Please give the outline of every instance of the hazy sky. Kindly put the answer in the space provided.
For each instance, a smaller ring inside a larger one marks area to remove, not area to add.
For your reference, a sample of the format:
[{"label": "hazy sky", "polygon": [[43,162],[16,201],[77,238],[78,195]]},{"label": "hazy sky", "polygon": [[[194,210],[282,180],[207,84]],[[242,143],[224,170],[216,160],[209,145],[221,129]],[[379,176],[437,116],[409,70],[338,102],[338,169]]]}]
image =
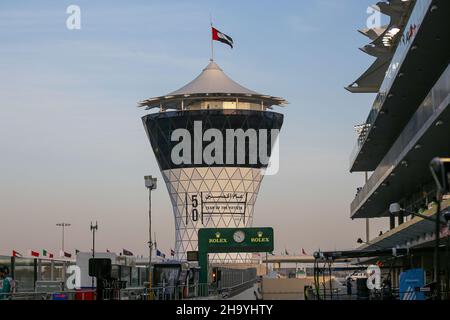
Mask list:
[{"label": "hazy sky", "polygon": [[[234,80],[253,90],[286,98],[291,104],[283,111],[285,119],[280,140],[281,166],[279,174],[264,179],[255,210],[255,225],[275,227],[276,251],[300,252],[302,247],[309,252],[319,249],[343,249],[356,247],[356,238],[364,236],[364,220],[350,220],[349,206],[357,187],[363,184],[363,174],[349,174],[349,157],[356,139],[353,126],[365,120],[375,96],[349,93],[342,88],[357,78],[374,60],[357,49],[369,41],[355,30],[366,26],[366,8],[375,0],[239,1],[0,1],[0,8],[0,254],[9,254],[13,248],[25,254],[28,249],[59,251],[61,235],[55,223],[63,221],[73,224],[66,232],[66,250],[89,250],[91,245],[90,221],[98,221],[97,249],[120,251],[123,247],[139,254],[147,253],[147,194],[142,176],[152,174],[159,178],[159,189],[154,192],[153,223],[159,247],[167,253],[174,244],[174,224],[170,200],[141,121],[145,111],[135,107],[138,101],[178,89],[198,75],[208,62],[210,51],[210,13],[217,28],[233,37],[236,47],[232,50],[219,42],[216,46],[216,61]],[[66,9],[71,3],[81,7],[81,30],[68,30]],[[378,222],[372,229],[372,237],[382,229]]]}]

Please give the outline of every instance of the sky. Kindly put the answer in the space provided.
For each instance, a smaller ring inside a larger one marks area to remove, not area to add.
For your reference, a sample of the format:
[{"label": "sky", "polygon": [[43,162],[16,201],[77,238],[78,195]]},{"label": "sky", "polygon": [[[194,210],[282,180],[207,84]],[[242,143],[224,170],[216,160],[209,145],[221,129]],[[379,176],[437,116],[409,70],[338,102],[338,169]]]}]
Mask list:
[{"label": "sky", "polygon": [[[357,137],[352,126],[364,122],[375,97],[370,94],[351,94],[343,88],[354,81],[374,60],[357,49],[370,41],[355,30],[365,27],[368,16],[366,9],[374,0],[226,1],[14,1],[0,1],[0,254],[9,254],[14,249],[25,254],[29,249],[59,252],[61,245],[61,230],[54,224],[65,221],[72,224],[66,230],[65,249],[88,251],[91,247],[90,221],[98,221],[97,250],[121,251],[124,247],[138,255],[147,253],[148,201],[143,176],[151,174],[159,179],[159,187],[153,193],[153,222],[158,248],[167,253],[174,247],[174,221],[169,197],[141,121],[146,112],[136,107],[138,101],[176,90],[196,77],[207,64],[210,56],[210,16],[218,29],[234,38],[234,50],[218,42],[215,46],[215,60],[231,78],[250,89],[287,99],[290,103],[286,109],[277,109],[286,116],[280,138],[280,171],[276,176],[265,176],[255,208],[254,225],[275,227],[275,252],[296,252],[355,248],[356,239],[365,235],[364,220],[351,220],[349,207],[358,187],[364,185],[363,173],[349,174],[349,158]],[[68,5],[78,5],[81,10],[81,30],[69,30],[66,26]],[[372,222],[371,237],[387,229],[386,220]]]}]

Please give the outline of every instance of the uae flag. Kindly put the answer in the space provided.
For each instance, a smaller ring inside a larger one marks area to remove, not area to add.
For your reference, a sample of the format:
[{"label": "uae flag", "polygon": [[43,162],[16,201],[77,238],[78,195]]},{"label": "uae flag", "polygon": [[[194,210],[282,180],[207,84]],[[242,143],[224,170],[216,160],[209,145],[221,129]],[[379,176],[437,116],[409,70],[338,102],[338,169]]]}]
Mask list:
[{"label": "uae flag", "polygon": [[12,256],[15,257],[23,257],[21,256],[23,255],[18,252],[14,250],[12,252]]},{"label": "uae flag", "polygon": [[212,39],[216,41],[219,41],[228,45],[232,48],[233,48],[233,39],[229,36],[223,33],[216,29],[217,28],[212,27]]}]

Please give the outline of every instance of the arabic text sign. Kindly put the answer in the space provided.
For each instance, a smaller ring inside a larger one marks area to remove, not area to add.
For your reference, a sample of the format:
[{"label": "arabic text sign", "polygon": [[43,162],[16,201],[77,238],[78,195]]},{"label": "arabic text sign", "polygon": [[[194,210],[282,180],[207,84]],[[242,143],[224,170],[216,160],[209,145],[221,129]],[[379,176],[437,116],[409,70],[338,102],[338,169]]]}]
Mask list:
[{"label": "arabic text sign", "polygon": [[239,193],[231,192],[227,193],[219,192],[201,192],[197,193],[185,193],[186,217],[186,225],[191,221],[195,223],[199,220],[205,227],[209,221],[208,217],[212,215],[234,215],[243,217],[245,222],[245,217],[247,201],[247,193]]}]

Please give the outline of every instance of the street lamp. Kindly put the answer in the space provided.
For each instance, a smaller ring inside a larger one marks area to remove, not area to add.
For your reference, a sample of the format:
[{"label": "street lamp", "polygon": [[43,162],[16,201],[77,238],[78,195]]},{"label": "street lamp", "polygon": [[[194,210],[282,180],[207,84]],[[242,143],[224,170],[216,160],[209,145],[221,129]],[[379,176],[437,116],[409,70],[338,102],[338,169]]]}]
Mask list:
[{"label": "street lamp", "polygon": [[[144,178],[145,182],[145,186],[149,191],[149,230],[148,228],[149,234],[149,239],[148,243],[149,249],[149,289],[151,289],[152,285],[152,253],[153,243],[152,239],[151,220],[151,194],[152,190],[155,190],[157,186],[157,178],[153,178],[152,176],[145,176]],[[149,293],[150,295],[150,290]]]},{"label": "street lamp", "polygon": [[57,223],[56,226],[61,227],[62,227],[62,250],[63,256],[65,252],[64,249],[65,232],[65,227],[71,226],[71,224],[70,223],[60,222],[62,223]]},{"label": "street lamp", "polygon": [[[94,262],[95,256],[95,233],[98,229],[98,225],[97,220],[94,226],[91,220],[90,229],[92,232],[93,239],[92,246],[92,253],[93,265],[95,265],[95,260]],[[92,288],[94,288],[94,277],[92,277]]]}]

